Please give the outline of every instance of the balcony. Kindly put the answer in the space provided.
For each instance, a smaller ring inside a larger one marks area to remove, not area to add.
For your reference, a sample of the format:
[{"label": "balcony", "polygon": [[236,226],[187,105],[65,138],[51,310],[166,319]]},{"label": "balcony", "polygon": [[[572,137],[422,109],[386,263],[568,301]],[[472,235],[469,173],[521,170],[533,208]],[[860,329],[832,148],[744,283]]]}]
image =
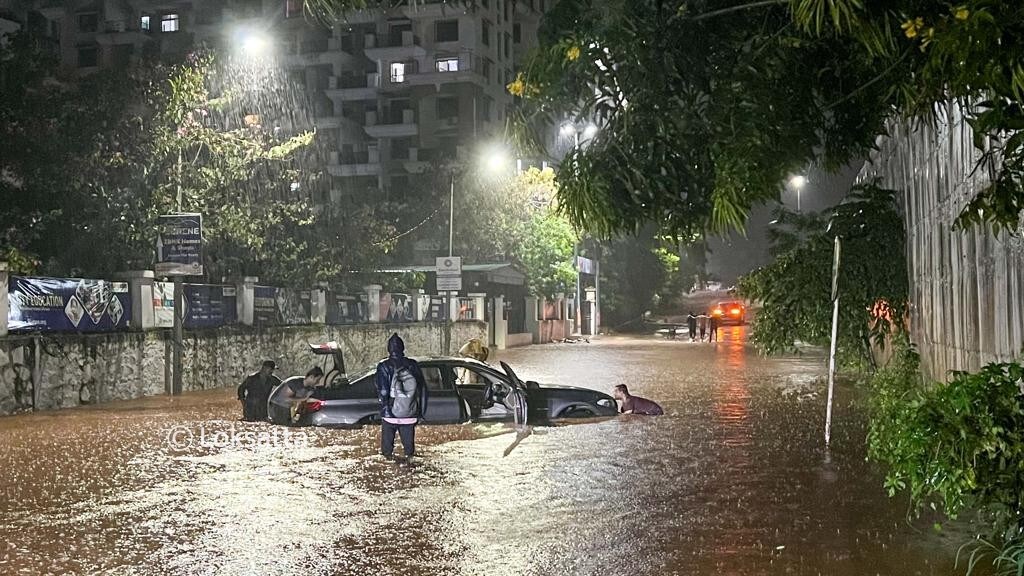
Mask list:
[{"label": "balcony", "polygon": [[349,177],[362,176],[377,176],[381,174],[381,166],[377,152],[368,150],[359,152],[343,154],[336,152],[331,152],[328,164],[328,171],[331,176]]},{"label": "balcony", "polygon": [[394,35],[390,37],[371,34],[365,35],[365,55],[372,60],[389,61],[406,60],[425,57],[426,53],[419,38],[410,31],[405,31],[398,35]]},{"label": "balcony", "polygon": [[323,39],[325,40],[309,41],[290,45],[282,59],[282,63],[287,67],[303,67],[323,65],[330,65],[338,67],[355,65],[356,61],[355,57],[342,49],[340,39],[334,38]]},{"label": "balcony", "polygon": [[408,172],[414,174],[423,173],[430,167],[430,163],[419,158],[419,149],[415,147],[410,147],[408,151],[407,157],[403,159],[398,159],[402,164],[403,168]]},{"label": "balcony", "polygon": [[368,136],[376,138],[386,138],[409,137],[418,135],[418,124],[416,123],[414,110],[409,109],[399,110],[393,110],[391,114],[386,115],[383,123],[378,123],[375,111],[367,112],[364,130]]},{"label": "balcony", "polygon": [[150,36],[139,28],[139,23],[135,21],[122,20],[109,20],[104,22],[101,30],[97,33],[96,40],[98,44],[105,45],[134,44],[150,39]]},{"label": "balcony", "polygon": [[470,53],[462,53],[449,59],[437,58],[431,64],[431,68],[424,71],[406,75],[405,84],[412,86],[439,85],[450,83],[472,82],[486,87],[486,79],[482,72],[482,65],[479,58],[474,56]]},{"label": "balcony", "polygon": [[333,99],[344,101],[375,100],[379,92],[380,85],[379,74],[375,72],[365,74],[365,78],[356,76],[332,76],[329,80],[329,85],[325,93]]}]

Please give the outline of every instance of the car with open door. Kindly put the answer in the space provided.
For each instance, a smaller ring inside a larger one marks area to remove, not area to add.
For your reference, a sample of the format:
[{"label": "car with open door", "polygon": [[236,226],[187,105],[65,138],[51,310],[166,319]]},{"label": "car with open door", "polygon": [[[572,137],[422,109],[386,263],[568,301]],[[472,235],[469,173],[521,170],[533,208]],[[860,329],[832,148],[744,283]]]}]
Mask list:
[{"label": "car with open door", "polygon": [[[560,386],[546,386],[520,380],[508,365],[502,362],[499,369],[483,362],[461,357],[433,357],[416,359],[424,375],[428,391],[427,410],[422,422],[428,424],[446,424],[473,421],[504,421],[544,423],[553,418],[603,416],[614,415],[617,411],[614,399],[609,395],[589,389]],[[327,427],[351,427],[379,422],[380,407],[377,394],[376,367],[363,371],[351,381],[345,374],[344,359],[336,342],[311,346],[312,354],[324,356],[325,385],[316,389],[302,408],[297,422],[291,421],[289,400],[285,394],[288,379],[273,391],[268,402],[268,412],[271,421],[278,424],[307,425]]]}]

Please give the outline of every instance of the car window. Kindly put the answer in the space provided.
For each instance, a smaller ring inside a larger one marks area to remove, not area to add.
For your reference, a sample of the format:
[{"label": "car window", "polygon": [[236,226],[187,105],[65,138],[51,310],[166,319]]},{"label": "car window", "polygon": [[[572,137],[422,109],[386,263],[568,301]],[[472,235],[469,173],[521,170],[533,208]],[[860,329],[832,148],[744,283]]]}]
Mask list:
[{"label": "car window", "polygon": [[427,389],[432,391],[445,390],[450,390],[451,388],[443,377],[440,366],[421,366],[421,370],[427,385]]},{"label": "car window", "polygon": [[457,385],[485,385],[492,381],[499,382],[501,381],[485,371],[479,369],[474,367],[459,365],[455,365],[454,369]]}]

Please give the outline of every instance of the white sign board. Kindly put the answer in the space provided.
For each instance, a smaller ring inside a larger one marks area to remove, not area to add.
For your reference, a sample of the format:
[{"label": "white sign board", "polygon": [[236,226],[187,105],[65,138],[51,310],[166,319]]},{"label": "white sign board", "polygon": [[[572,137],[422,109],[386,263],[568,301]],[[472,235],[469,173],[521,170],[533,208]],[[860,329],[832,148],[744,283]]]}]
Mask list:
[{"label": "white sign board", "polygon": [[461,276],[437,276],[437,290],[440,292],[457,292],[462,290],[462,280]]},{"label": "white sign board", "polygon": [[448,257],[440,257],[436,258],[436,270],[438,276],[460,276],[462,271],[461,257],[450,256]]},{"label": "white sign board", "polygon": [[436,260],[437,282],[437,290],[440,292],[457,292],[462,290],[462,281],[461,274],[462,270],[461,257],[451,256],[446,257],[438,257]]}]

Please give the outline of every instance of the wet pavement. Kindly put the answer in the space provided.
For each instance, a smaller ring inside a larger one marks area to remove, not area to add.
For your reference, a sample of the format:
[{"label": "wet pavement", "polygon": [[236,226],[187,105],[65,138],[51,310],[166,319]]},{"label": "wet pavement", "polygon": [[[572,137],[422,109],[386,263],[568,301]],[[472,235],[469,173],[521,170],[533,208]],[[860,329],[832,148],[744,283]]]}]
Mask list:
[{"label": "wet pavement", "polygon": [[297,430],[237,421],[239,408],[232,389],[192,393],[180,398],[153,398],[92,408],[0,418],[0,574],[299,574],[464,575],[635,574],[640,575],[757,574],[950,574],[958,537],[950,532],[934,533],[929,522],[907,523],[905,502],[886,498],[878,471],[864,461],[864,421],[857,390],[847,385],[838,390],[831,452],[822,450],[824,358],[815,352],[796,358],[760,358],[744,343],[742,328],[726,328],[718,345],[651,339],[609,338],[589,343],[538,346],[500,353],[523,378],[607,390],[626,382],[635,394],[658,400],[667,412],[663,417],[632,416],[532,428],[521,434],[498,424],[420,427],[416,438],[422,458],[412,466],[390,463],[377,456],[378,427],[355,430]]}]

